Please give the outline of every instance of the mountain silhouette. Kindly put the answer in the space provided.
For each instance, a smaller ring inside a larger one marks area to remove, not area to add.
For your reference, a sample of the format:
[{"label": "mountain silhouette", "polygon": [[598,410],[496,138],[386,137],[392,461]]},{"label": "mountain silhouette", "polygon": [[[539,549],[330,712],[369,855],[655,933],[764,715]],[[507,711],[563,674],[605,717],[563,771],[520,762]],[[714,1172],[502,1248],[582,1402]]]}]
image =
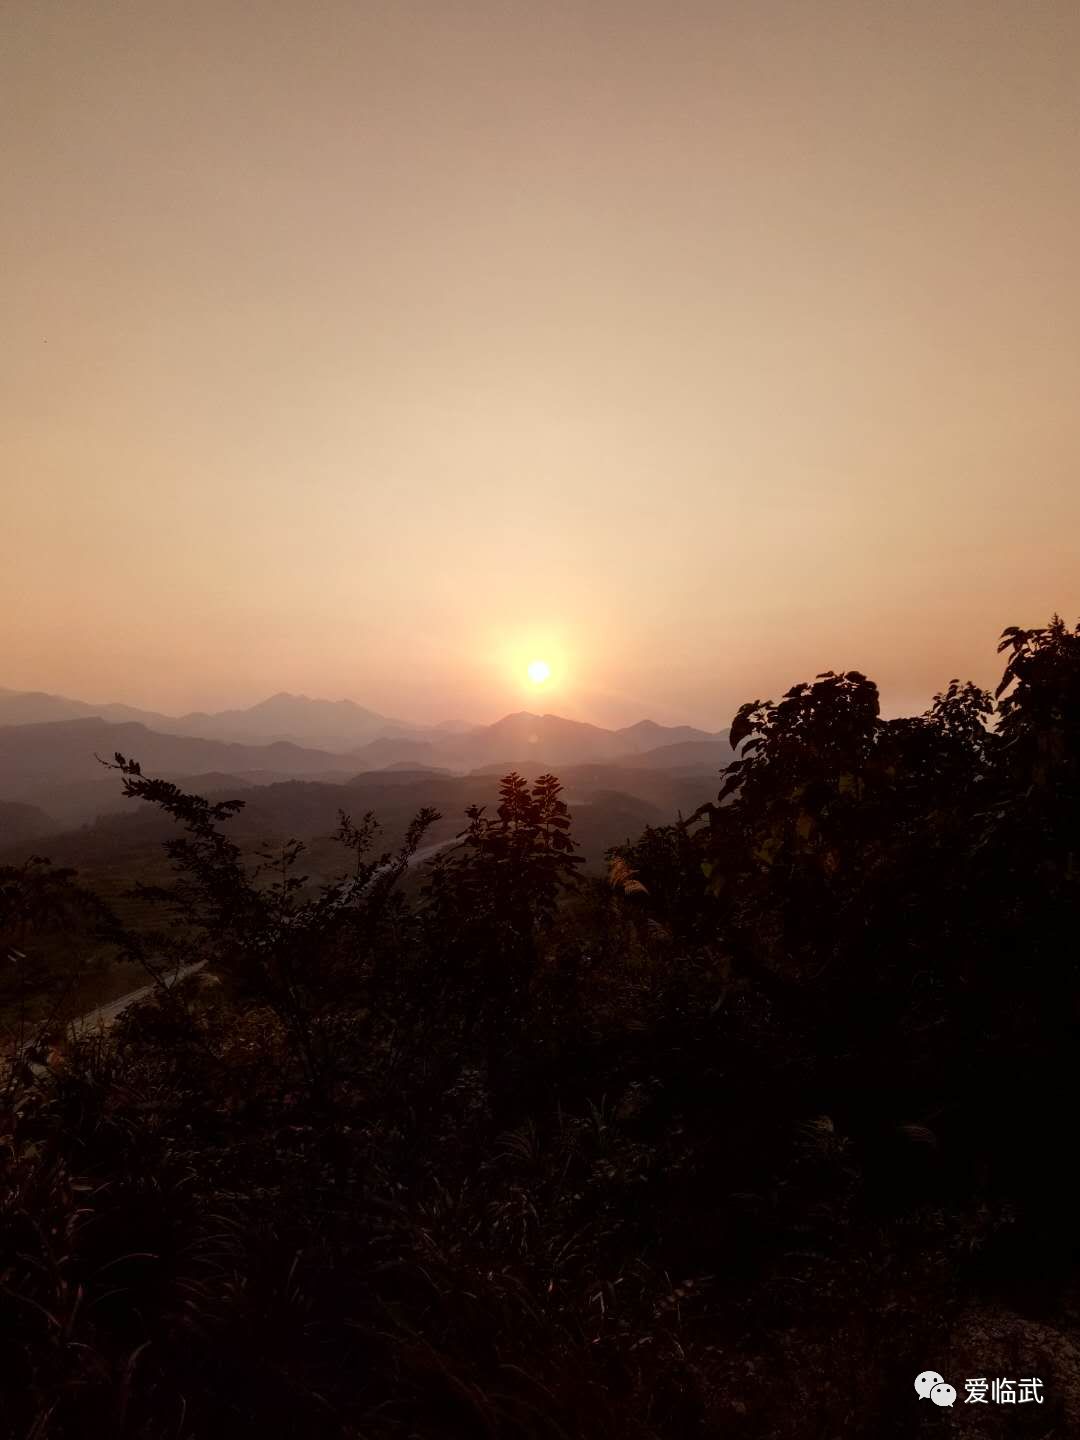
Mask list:
[{"label": "mountain silhouette", "polygon": [[[545,755],[555,763],[578,763],[593,759],[611,759],[677,743],[715,740],[724,736],[687,726],[664,726],[648,718],[615,731],[550,714],[515,713],[488,725],[469,725],[453,719],[428,727],[381,714],[347,699],[332,701],[281,691],[249,707],[171,716],[115,702],[96,704],[44,692],[23,692],[0,688],[0,727],[98,718],[113,724],[137,723],[157,733],[244,744],[283,742],[338,753],[353,751],[372,768],[408,759],[466,769],[516,755]],[[363,749],[386,739],[397,743]]]},{"label": "mountain silhouette", "polygon": [[301,775],[316,779],[355,771],[355,761],[348,757],[284,742],[249,745],[161,733],[135,722],[113,724],[95,717],[0,728],[0,799],[41,806],[49,815],[73,824],[124,804],[116,777],[103,768],[95,757],[111,760],[116,751],[139,760],[147,773],[173,779],[217,772],[225,777],[243,779],[275,779]]},{"label": "mountain silhouette", "polygon": [[626,743],[623,750],[627,753],[642,752],[681,743],[713,741],[726,735],[726,731],[710,733],[688,725],[666,726],[650,719],[643,719],[635,724],[615,731]]},{"label": "mountain silhouette", "polygon": [[43,692],[21,692],[0,688],[0,727],[91,718],[96,717],[111,723],[140,723],[160,733],[256,744],[280,741],[342,752],[379,735],[412,731],[405,722],[381,715],[350,700],[328,701],[280,692],[250,707],[212,712],[197,711],[176,717],[112,702],[95,704]]},{"label": "mountain silhouette", "polygon": [[[585,765],[615,765],[634,770],[715,771],[732,757],[723,731],[715,735],[687,726],[666,727],[648,719],[616,731],[553,714],[512,713],[491,724],[468,728],[408,727],[349,701],[321,701],[282,692],[248,709],[172,718],[147,714],[156,724],[131,718],[130,706],[98,706],[118,719],[69,711],[94,710],[90,705],[42,692],[0,691],[0,800],[41,807],[51,825],[74,825],[127,807],[115,779],[94,758],[122,753],[138,760],[147,773],[175,780],[208,776],[211,789],[242,788],[296,778],[336,780],[339,776],[388,770],[503,773],[515,767],[531,772]],[[323,734],[327,742],[319,746],[281,738],[281,731]],[[0,815],[0,842],[30,822]],[[214,733],[178,733],[181,725]],[[48,717],[27,722],[26,714]]]},{"label": "mountain silhouette", "polygon": [[[409,761],[455,769],[483,769],[493,766],[518,764],[559,766],[621,761],[647,753],[657,753],[657,763],[664,767],[711,762],[718,755],[717,767],[732,757],[722,731],[717,736],[686,726],[666,727],[647,719],[623,730],[611,730],[556,715],[517,712],[487,726],[479,726],[466,733],[446,736],[434,734],[426,742],[407,737],[383,737],[356,750],[355,757],[365,768],[376,769],[391,763]],[[685,756],[668,761],[658,751],[669,745],[705,746],[697,757],[691,748]]]}]

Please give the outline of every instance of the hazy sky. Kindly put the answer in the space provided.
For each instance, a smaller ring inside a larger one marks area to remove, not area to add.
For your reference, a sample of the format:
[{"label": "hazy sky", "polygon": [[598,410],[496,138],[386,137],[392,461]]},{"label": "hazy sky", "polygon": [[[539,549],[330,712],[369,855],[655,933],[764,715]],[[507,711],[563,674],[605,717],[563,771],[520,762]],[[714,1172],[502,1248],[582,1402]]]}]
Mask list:
[{"label": "hazy sky", "polygon": [[[609,723],[642,716],[726,725],[737,705],[830,668],[863,668],[880,682],[889,710],[920,706],[953,675],[995,681],[999,629],[1080,612],[1080,7],[1071,0],[338,0],[0,0],[0,467],[5,493],[0,595],[0,684],[173,709],[244,704],[281,689],[354,699],[405,717],[486,719],[527,705]],[[554,667],[546,693],[528,695],[523,667],[538,656]]]}]

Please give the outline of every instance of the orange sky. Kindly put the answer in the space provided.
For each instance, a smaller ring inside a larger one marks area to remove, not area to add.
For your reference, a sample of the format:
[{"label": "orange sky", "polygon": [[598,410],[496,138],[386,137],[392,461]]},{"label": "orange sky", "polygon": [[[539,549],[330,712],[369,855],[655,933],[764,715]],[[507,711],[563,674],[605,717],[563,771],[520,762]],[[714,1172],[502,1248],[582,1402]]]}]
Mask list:
[{"label": "orange sky", "polygon": [[1080,612],[1080,9],[1073,0],[789,0],[191,0],[6,0],[0,54],[0,466],[5,492],[0,598],[0,683],[173,710],[249,703],[279,688],[353,699],[405,717],[486,719],[529,703],[523,665],[542,654],[555,670],[541,707],[607,723],[655,717],[725,725],[741,700],[773,694],[827,667],[867,669],[894,711],[918,706],[953,675],[994,681],[998,630]]}]

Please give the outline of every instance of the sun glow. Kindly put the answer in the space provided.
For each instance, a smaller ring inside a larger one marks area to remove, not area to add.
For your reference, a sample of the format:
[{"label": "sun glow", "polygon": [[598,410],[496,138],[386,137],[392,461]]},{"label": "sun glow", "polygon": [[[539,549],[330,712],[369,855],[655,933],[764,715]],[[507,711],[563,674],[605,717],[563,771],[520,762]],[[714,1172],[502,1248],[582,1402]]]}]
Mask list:
[{"label": "sun glow", "polygon": [[491,630],[481,641],[491,683],[490,709],[502,706],[509,712],[552,710],[574,705],[577,657],[567,644],[566,636],[552,623],[530,623],[527,617],[510,616],[505,624]]}]

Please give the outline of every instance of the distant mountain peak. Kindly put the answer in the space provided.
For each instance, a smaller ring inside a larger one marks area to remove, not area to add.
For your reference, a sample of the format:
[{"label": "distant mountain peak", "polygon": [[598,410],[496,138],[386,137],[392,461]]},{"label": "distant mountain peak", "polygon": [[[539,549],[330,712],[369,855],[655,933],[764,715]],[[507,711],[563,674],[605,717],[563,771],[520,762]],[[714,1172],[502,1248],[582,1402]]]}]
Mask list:
[{"label": "distant mountain peak", "polygon": [[195,711],[179,716],[164,715],[113,702],[98,705],[40,692],[19,692],[0,690],[0,726],[57,722],[96,717],[112,723],[136,722],[160,733],[247,743],[286,741],[341,754],[376,736],[413,729],[403,722],[362,707],[352,700],[319,700],[281,690],[252,706],[212,712]]},{"label": "distant mountain peak", "polygon": [[292,769],[289,746],[321,751],[330,756],[355,755],[376,768],[405,761],[463,771],[489,764],[510,767],[523,756],[556,770],[567,765],[635,761],[646,752],[669,752],[655,761],[663,767],[676,761],[672,746],[692,747],[680,753],[695,764],[722,752],[693,747],[724,739],[724,732],[712,733],[687,726],[665,726],[647,717],[621,729],[611,729],[551,712],[540,714],[524,709],[505,715],[491,724],[460,727],[412,725],[372,712],[351,699],[326,700],[282,690],[249,707],[171,717],[112,703],[99,706],[41,693],[0,691],[0,732],[13,725],[78,724],[93,749],[108,750],[106,739],[90,740],[95,726],[114,725],[121,746],[136,754],[147,749],[148,734],[280,748],[265,755],[275,770]]}]

